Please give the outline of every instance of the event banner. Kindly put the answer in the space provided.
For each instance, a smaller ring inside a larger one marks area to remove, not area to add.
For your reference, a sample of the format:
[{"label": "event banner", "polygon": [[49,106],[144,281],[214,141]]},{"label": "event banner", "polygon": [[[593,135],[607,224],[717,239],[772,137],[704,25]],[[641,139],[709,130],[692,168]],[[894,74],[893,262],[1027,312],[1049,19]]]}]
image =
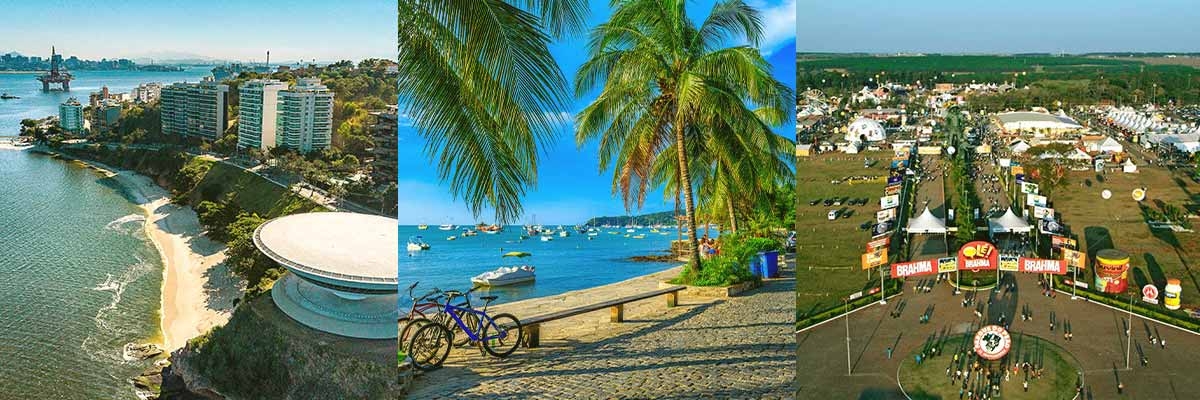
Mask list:
[{"label": "event banner", "polygon": [[1047,207],[1048,201],[1047,197],[1035,194],[1026,194],[1026,200],[1027,206],[1040,207]]},{"label": "event banner", "polygon": [[1021,257],[1014,255],[1009,255],[1003,254],[999,256],[999,269],[1003,271],[1008,271],[1015,272],[1019,271],[1019,261]]},{"label": "event banner", "polygon": [[1085,256],[1083,252],[1065,248],[1061,249],[1064,262],[1069,266],[1079,269],[1086,269]]},{"label": "event banner", "polygon": [[1044,234],[1053,235],[1060,235],[1066,232],[1064,228],[1060,223],[1052,220],[1038,220],[1039,231]]},{"label": "event banner", "polygon": [[965,244],[958,252],[957,261],[959,270],[969,270],[973,271],[986,270],[993,270],[997,269],[999,262],[999,252],[991,243],[984,241],[975,241]]},{"label": "event banner", "polygon": [[880,198],[880,209],[888,209],[897,207],[899,204],[899,195],[890,195],[888,196],[884,196]]},{"label": "event banner", "polygon": [[1051,242],[1052,248],[1077,248],[1077,243],[1075,239],[1065,237],[1056,235],[1051,235]]},{"label": "event banner", "polygon": [[889,221],[895,219],[896,213],[896,208],[890,208],[889,209],[878,211],[876,214],[877,222],[882,222]]},{"label": "event banner", "polygon": [[1035,219],[1054,219],[1055,212],[1053,208],[1039,207],[1035,205],[1033,215]]},{"label": "event banner", "polygon": [[957,257],[944,257],[938,259],[938,273],[944,273],[955,272],[957,269]]},{"label": "event banner", "polygon": [[927,275],[936,273],[936,260],[930,259],[932,260],[925,260],[912,262],[892,264],[891,267],[891,277],[896,278],[901,278],[905,277]]},{"label": "event banner", "polygon": [[1065,260],[1039,259],[1021,257],[1019,261],[1019,272],[1055,274],[1062,275],[1067,274],[1067,264]]},{"label": "event banner", "polygon": [[861,258],[862,264],[862,269],[864,270],[880,266],[886,262],[888,258],[888,249],[886,247],[862,254]]},{"label": "event banner", "polygon": [[903,179],[903,175],[901,174],[893,174],[888,176],[887,181],[887,185],[892,186],[892,185],[896,185],[897,186],[901,184]]},{"label": "event banner", "polygon": [[1025,194],[1039,194],[1039,185],[1035,183],[1025,182],[1020,182],[1021,188],[1021,192]]},{"label": "event banner", "polygon": [[870,241],[866,244],[867,252],[873,252],[879,249],[888,247],[890,243],[890,236],[887,236]]},{"label": "event banner", "polygon": [[896,195],[900,194],[902,187],[900,184],[892,184],[894,185],[890,185],[885,188],[885,194],[888,195]]}]

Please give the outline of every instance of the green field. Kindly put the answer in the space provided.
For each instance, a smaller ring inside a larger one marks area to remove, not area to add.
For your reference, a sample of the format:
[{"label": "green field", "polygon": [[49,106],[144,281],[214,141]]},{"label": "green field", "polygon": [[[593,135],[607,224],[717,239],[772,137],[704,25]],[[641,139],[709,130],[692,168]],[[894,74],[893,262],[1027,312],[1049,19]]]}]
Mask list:
[{"label": "green field", "polygon": [[937,71],[972,73],[994,73],[1032,70],[1037,66],[1047,71],[1072,70],[1083,68],[1094,70],[1135,70],[1144,63],[1138,61],[1074,56],[1063,57],[1042,55],[1032,56],[976,55],[878,56],[830,56],[814,55],[798,59],[798,66],[810,69],[840,69],[855,73],[877,73],[881,71],[898,72]]},{"label": "green field", "polygon": [[[859,290],[879,287],[878,275],[873,272],[868,280],[867,273],[861,269],[860,257],[870,239],[870,233],[858,229],[859,225],[868,220],[874,221],[886,181],[852,184],[832,184],[832,180],[854,175],[877,175],[886,177],[892,152],[868,152],[861,154],[828,153],[797,160],[798,208],[796,217],[797,231],[796,268],[797,272],[797,313],[801,317],[842,303],[842,298]],[[834,197],[869,198],[865,206],[809,206],[810,200]],[[827,219],[828,211],[845,207],[854,212],[850,218],[839,218],[833,222]],[[864,157],[881,160],[869,169],[863,166]]]},{"label": "green field", "polygon": [[[1029,381],[1029,392],[1024,391],[1022,387],[1022,375],[1011,376],[1009,381],[1001,381],[1001,397],[1007,400],[1044,399],[1071,399],[1075,394],[1075,386],[1077,379],[1078,364],[1066,350],[1045,340],[1037,340],[1038,344],[1043,351],[1044,375],[1039,379]],[[913,354],[907,355],[900,364],[899,383],[913,400],[951,399],[958,397],[959,385],[952,385],[945,375],[945,369],[951,361],[952,352],[965,340],[961,335],[947,340],[943,348],[946,354],[926,361],[920,366],[916,365]],[[1033,337],[1026,335],[1012,334],[1014,345],[1008,357],[1016,357],[1022,349],[1018,349],[1018,345],[1033,350]]]},{"label": "green field", "polygon": [[[1130,289],[1136,291],[1144,284],[1152,282],[1162,288],[1167,278],[1179,278],[1183,287],[1182,300],[1185,306],[1200,306],[1200,234],[1165,230],[1151,230],[1143,219],[1137,202],[1132,199],[1130,193],[1135,188],[1148,187],[1146,203],[1153,206],[1159,202],[1194,206],[1200,199],[1200,184],[1158,167],[1142,166],[1136,174],[1110,173],[1100,183],[1094,172],[1072,172],[1067,188],[1058,190],[1050,199],[1054,207],[1079,241],[1080,246],[1090,257],[1103,248],[1115,248],[1129,253],[1132,267]],[[1110,190],[1114,195],[1106,201],[1099,194],[1104,189]],[[1080,276],[1081,281],[1092,282],[1089,268],[1089,277]]]}]

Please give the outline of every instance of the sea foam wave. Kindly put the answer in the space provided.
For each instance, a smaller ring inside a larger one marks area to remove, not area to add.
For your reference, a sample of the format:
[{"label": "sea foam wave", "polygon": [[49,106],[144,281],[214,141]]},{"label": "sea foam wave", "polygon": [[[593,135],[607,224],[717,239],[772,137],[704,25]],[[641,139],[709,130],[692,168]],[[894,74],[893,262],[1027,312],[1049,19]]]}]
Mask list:
[{"label": "sea foam wave", "polygon": [[106,224],[104,229],[115,231],[122,233],[132,233],[137,228],[132,228],[126,225],[131,225],[134,223],[144,223],[146,219],[144,215],[138,214],[131,214],[116,219]]}]

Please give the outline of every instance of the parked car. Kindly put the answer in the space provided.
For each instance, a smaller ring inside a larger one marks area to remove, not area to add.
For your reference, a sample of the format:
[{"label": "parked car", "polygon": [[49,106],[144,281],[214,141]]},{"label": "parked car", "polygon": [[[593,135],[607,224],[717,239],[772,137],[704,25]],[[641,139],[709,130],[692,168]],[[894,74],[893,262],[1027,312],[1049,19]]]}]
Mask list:
[{"label": "parked car", "polygon": [[840,214],[842,218],[847,219],[852,215],[854,214],[854,210],[845,208],[843,208],[843,210]]},{"label": "parked car", "polygon": [[824,206],[828,206],[826,207],[833,205],[834,199],[832,198],[828,198],[830,199],[825,199],[823,202]]},{"label": "parked car", "polygon": [[839,197],[834,199],[832,206],[841,206],[843,203],[843,198]]},{"label": "parked car", "polygon": [[839,209],[835,209],[828,212],[828,220],[836,220],[838,216],[840,210]]},{"label": "parked car", "polygon": [[810,206],[815,206],[821,202],[823,200],[820,198],[816,198],[818,199],[811,200],[809,203]]}]

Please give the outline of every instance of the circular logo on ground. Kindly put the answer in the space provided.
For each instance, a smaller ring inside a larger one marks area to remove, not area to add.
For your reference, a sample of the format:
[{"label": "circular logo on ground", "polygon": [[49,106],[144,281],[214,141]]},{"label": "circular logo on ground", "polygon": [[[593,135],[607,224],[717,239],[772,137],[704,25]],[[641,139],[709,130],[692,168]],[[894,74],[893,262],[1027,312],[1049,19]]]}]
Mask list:
[{"label": "circular logo on ground", "polygon": [[1143,296],[1145,301],[1150,302],[1156,302],[1159,294],[1159,292],[1156,286],[1152,284],[1146,284],[1142,289]]},{"label": "circular logo on ground", "polygon": [[983,327],[975,334],[973,342],[976,354],[985,359],[990,360],[996,360],[1002,358],[1009,352],[1012,342],[1010,334],[1002,327],[997,325],[989,325]]}]

